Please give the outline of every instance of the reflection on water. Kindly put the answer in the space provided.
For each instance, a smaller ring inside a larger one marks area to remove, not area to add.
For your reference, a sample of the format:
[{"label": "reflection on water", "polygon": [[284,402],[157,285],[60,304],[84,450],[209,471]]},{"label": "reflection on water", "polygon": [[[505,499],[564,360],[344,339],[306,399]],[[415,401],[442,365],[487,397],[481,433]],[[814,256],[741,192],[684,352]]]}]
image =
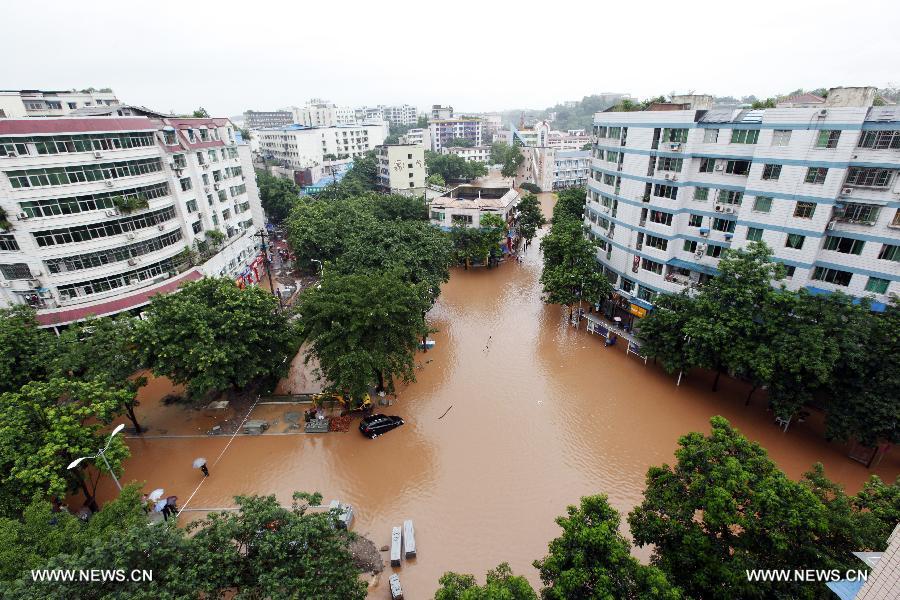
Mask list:
[{"label": "reflection on water", "polygon": [[[382,412],[404,416],[406,425],[375,440],[364,439],[355,429],[343,434],[237,437],[191,502],[194,507],[231,507],[233,494],[272,493],[287,503],[293,490],[321,491],[327,501],[336,497],[357,507],[354,529],[380,545],[389,543],[391,527],[411,517],[416,525],[418,559],[398,570],[408,598],[430,598],[444,570],[482,574],[503,560],[538,584],[531,561],[544,555],[548,541],[559,533],[553,520],[582,495],[604,492],[619,511],[626,512],[640,501],[647,467],[672,461],[678,437],[691,430],[708,431],[709,417],[719,413],[768,449],[781,468],[796,479],[817,460],[824,462],[827,474],[855,492],[870,472],[846,458],[846,448],[824,442],[813,423],[797,425],[786,435],[773,425],[760,400],[744,408],[745,386],[724,379],[719,393],[711,393],[709,377],[694,374],[676,388],[673,377],[566,325],[562,308],[542,305],[539,291],[540,256],[535,242],[522,265],[512,262],[493,269],[455,270],[430,316],[437,347],[418,356],[417,382],[399,390],[397,403]],[[129,440],[133,455],[127,465],[126,479],[139,479],[186,499],[203,478],[190,464],[197,455],[215,460],[228,439],[182,439]],[[897,456],[888,456],[875,472],[891,478],[900,470]],[[387,597],[387,572],[372,597]]]}]

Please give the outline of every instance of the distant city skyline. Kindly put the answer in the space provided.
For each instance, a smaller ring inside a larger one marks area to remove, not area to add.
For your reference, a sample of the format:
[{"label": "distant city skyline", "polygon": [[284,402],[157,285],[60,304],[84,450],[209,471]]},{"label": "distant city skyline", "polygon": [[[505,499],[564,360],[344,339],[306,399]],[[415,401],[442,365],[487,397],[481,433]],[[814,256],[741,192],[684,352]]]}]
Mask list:
[{"label": "distant city skyline", "polygon": [[[58,89],[111,87],[122,101],[185,114],[201,105],[214,115],[233,116],[248,110],[274,110],[316,97],[351,106],[409,103],[423,110],[436,103],[452,105],[462,112],[540,109],[601,92],[624,92],[642,98],[673,92],[765,97],[799,88],[870,85],[884,87],[899,77],[887,58],[900,55],[900,39],[851,25],[847,14],[877,15],[878,31],[893,31],[900,25],[900,9],[884,0],[863,0],[850,6],[833,0],[788,3],[769,0],[733,7],[706,0],[676,5],[654,1],[637,6],[607,6],[578,0],[561,7],[547,5],[540,11],[463,1],[449,9],[405,1],[391,3],[391,10],[373,14],[369,4],[352,1],[336,17],[334,5],[263,1],[250,4],[227,1],[214,3],[161,1],[153,11],[136,7],[111,12],[63,2],[45,4],[12,0],[4,3],[6,48],[18,48],[15,59],[4,61],[0,89]],[[467,35],[477,23],[478,38]]]}]

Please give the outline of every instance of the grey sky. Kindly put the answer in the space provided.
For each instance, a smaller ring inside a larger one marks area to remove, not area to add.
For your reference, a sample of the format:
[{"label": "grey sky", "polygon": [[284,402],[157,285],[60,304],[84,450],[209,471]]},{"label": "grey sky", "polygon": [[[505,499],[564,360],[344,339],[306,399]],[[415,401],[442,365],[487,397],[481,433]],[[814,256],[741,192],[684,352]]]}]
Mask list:
[{"label": "grey sky", "polygon": [[97,3],[63,1],[3,0],[0,28],[6,54],[0,61],[0,89],[112,87],[121,100],[165,110],[187,111],[201,105],[216,115],[235,115],[248,108],[272,109],[319,97],[350,105],[408,103],[424,108],[438,102],[468,111],[542,107],[604,91],[628,92],[639,97],[675,92],[765,96],[792,89],[840,85],[884,85],[899,81],[900,3],[879,0],[833,1],[762,0],[741,2],[695,0],[626,2],[568,0],[539,2],[481,0],[365,2],[195,0]]}]

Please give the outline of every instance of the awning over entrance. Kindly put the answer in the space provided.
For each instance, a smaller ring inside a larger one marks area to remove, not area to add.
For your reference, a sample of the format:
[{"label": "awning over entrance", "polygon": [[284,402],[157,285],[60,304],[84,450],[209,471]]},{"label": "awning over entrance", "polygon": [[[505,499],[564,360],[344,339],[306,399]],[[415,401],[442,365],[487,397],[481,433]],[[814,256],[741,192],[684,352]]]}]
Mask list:
[{"label": "awning over entrance", "polygon": [[687,261],[678,258],[674,258],[669,260],[666,264],[674,267],[681,268],[713,276],[717,276],[719,272],[715,267]]}]

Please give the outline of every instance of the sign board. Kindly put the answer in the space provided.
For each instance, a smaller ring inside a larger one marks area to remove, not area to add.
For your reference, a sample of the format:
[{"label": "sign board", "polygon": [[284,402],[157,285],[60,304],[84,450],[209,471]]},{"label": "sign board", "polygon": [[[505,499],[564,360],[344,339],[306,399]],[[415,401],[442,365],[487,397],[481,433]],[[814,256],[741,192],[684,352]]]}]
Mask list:
[{"label": "sign board", "polygon": [[642,318],[646,316],[647,310],[644,308],[635,304],[629,304],[629,312],[637,317]]}]

